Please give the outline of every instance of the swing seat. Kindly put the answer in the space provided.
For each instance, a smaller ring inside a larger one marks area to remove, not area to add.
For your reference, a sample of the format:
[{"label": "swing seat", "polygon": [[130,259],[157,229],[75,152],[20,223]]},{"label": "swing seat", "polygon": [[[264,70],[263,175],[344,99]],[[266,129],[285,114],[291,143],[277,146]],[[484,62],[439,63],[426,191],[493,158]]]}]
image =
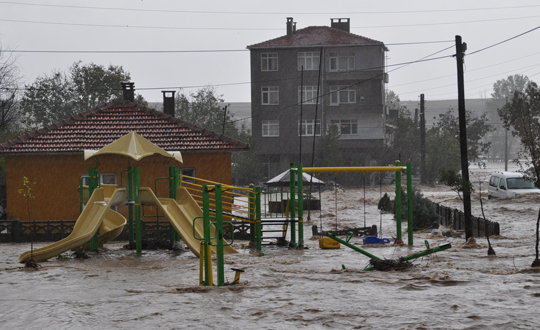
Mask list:
[{"label": "swing seat", "polygon": [[322,249],[339,249],[340,247],[340,243],[329,237],[324,237],[320,239],[319,240],[319,247]]}]

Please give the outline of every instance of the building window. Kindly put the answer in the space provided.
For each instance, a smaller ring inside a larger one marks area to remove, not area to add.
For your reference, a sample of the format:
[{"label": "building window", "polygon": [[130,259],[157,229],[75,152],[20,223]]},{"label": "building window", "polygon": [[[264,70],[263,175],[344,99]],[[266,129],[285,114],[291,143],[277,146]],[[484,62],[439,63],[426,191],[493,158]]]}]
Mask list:
[{"label": "building window", "polygon": [[364,105],[366,104],[365,99],[365,97],[364,96],[360,96],[359,103],[360,105]]},{"label": "building window", "polygon": [[[100,176],[100,184],[118,185],[117,184],[117,177],[116,173],[101,173]],[[88,174],[84,174],[81,176],[83,179],[83,186],[89,186],[89,178]]]},{"label": "building window", "polygon": [[345,135],[357,135],[357,120],[355,119],[342,119],[340,120],[331,120],[331,125],[333,125],[337,126],[339,131],[342,136]]},{"label": "building window", "polygon": [[303,96],[301,93],[302,90],[300,86],[298,88],[298,101],[299,105],[302,101],[304,105],[305,104],[315,104],[317,100],[317,87],[315,86],[304,86],[303,89]]},{"label": "building window", "polygon": [[262,54],[261,55],[261,70],[264,71],[278,71],[278,54],[276,53],[264,53]]},{"label": "building window", "polygon": [[[180,171],[181,178],[182,182],[196,183],[195,174],[195,168],[181,168]],[[183,177],[186,176],[188,177]]]},{"label": "building window", "polygon": [[329,71],[345,71],[354,70],[355,66],[354,56],[354,52],[342,52],[338,53],[329,53]]},{"label": "building window", "polygon": [[314,136],[312,135],[320,136],[321,134],[321,121],[317,120],[316,126],[314,120],[302,120],[302,122],[298,121],[298,134],[304,136]]},{"label": "building window", "polygon": [[263,120],[262,123],[262,136],[265,137],[278,137],[279,135],[279,121],[277,120]]},{"label": "building window", "polygon": [[319,52],[299,52],[298,55],[298,71],[302,70],[302,65],[304,69],[305,70],[318,70],[319,66],[320,56],[319,57]]},{"label": "building window", "polygon": [[356,95],[356,86],[330,86],[330,104],[333,105],[346,104],[355,103]]},{"label": "building window", "polygon": [[279,104],[279,87],[273,86],[269,87],[262,87],[262,104],[265,105],[275,105]]}]

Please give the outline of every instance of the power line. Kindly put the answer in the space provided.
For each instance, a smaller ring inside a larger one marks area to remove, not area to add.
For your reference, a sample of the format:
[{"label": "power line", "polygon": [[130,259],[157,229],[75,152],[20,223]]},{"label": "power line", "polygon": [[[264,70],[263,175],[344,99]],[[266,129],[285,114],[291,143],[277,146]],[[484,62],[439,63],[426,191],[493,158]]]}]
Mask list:
[{"label": "power line", "polygon": [[534,28],[519,34],[512,37],[504,40],[500,42],[494,44],[483,48],[479,50],[473,52],[467,55],[469,56],[483,51],[499,45],[507,42],[532,32],[538,29],[540,29],[540,26],[538,26]]},{"label": "power line", "polygon": [[[0,19],[0,21],[19,23],[41,24],[52,25],[71,26],[94,27],[144,29],[156,29],[179,30],[216,30],[239,31],[279,31],[283,29],[279,28],[242,28],[214,27],[183,27],[161,26],[122,25],[118,24],[101,24],[79,23],[52,22],[28,20]],[[464,21],[442,22],[431,23],[411,24],[382,25],[368,26],[356,26],[350,28],[352,29],[390,28],[415,27],[464,24],[492,22],[530,19],[539,18],[540,16],[531,16],[491,19]]]},{"label": "power line", "polygon": [[32,6],[51,7],[59,8],[82,9],[102,10],[121,11],[144,12],[178,13],[199,14],[227,14],[248,15],[252,15],[256,14],[261,15],[340,15],[363,14],[367,15],[378,14],[405,14],[424,13],[447,12],[481,11],[490,10],[499,10],[518,9],[540,7],[540,5],[512,6],[498,7],[472,8],[446,9],[420,10],[392,11],[384,11],[336,12],[258,12],[236,11],[219,11],[197,10],[184,10],[162,9],[148,9],[132,8],[110,7],[77,6],[71,5],[35,4],[37,3],[24,3],[9,1],[0,1],[0,4],[6,4]]}]

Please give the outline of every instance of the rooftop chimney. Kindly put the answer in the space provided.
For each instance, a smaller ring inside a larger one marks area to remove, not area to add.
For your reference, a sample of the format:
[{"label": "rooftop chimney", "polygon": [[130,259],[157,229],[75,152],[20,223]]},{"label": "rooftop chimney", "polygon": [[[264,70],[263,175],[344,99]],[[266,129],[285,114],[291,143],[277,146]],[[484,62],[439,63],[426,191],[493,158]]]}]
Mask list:
[{"label": "rooftop chimney", "polygon": [[350,19],[348,18],[332,18],[331,21],[331,27],[334,28],[347,32],[350,32]]},{"label": "rooftop chimney", "polygon": [[134,90],[135,92],[134,83],[132,82],[128,82],[126,83],[121,83],[122,85],[123,95],[123,99],[129,101],[134,102]]},{"label": "rooftop chimney", "polygon": [[163,95],[163,111],[164,113],[173,117],[175,116],[175,100],[174,95],[175,97],[175,91],[162,91]]},{"label": "rooftop chimney", "polygon": [[296,32],[296,22],[293,22],[293,18],[291,17],[287,17],[287,24],[286,22],[287,28],[287,36],[290,37]]}]

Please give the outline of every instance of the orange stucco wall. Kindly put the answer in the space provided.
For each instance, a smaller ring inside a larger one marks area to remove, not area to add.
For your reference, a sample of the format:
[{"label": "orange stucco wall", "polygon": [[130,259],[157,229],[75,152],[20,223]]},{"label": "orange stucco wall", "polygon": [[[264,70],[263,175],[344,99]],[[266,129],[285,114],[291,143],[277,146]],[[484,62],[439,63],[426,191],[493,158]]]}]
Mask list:
[{"label": "orange stucco wall", "polygon": [[[84,161],[82,153],[73,155],[10,155],[6,157],[7,209],[9,219],[28,220],[26,200],[17,190],[22,188],[23,177],[27,176],[32,182],[36,182],[33,193],[35,197],[30,203],[32,220],[76,220],[79,213],[79,194],[78,190],[80,177],[88,172],[88,167],[96,165],[94,160]],[[225,152],[215,153],[211,152],[202,152],[198,153],[182,153],[183,163],[171,162],[171,166],[177,166],[181,168],[195,168],[196,176],[200,178],[227,184],[231,184],[231,152]],[[140,173],[140,185],[155,189],[155,177],[168,177],[168,170],[164,165],[165,158],[161,156],[152,156],[139,161]],[[102,173],[116,173],[119,187],[121,183],[120,173],[128,167],[128,161],[126,157],[113,155],[104,155],[98,157],[100,164],[98,171]],[[166,180],[159,180],[158,185],[158,196],[167,198],[168,192],[168,184]],[[127,217],[127,207],[120,207],[119,211]],[[126,183],[125,171],[122,175],[124,187]],[[130,162],[135,165],[134,161]]]}]

